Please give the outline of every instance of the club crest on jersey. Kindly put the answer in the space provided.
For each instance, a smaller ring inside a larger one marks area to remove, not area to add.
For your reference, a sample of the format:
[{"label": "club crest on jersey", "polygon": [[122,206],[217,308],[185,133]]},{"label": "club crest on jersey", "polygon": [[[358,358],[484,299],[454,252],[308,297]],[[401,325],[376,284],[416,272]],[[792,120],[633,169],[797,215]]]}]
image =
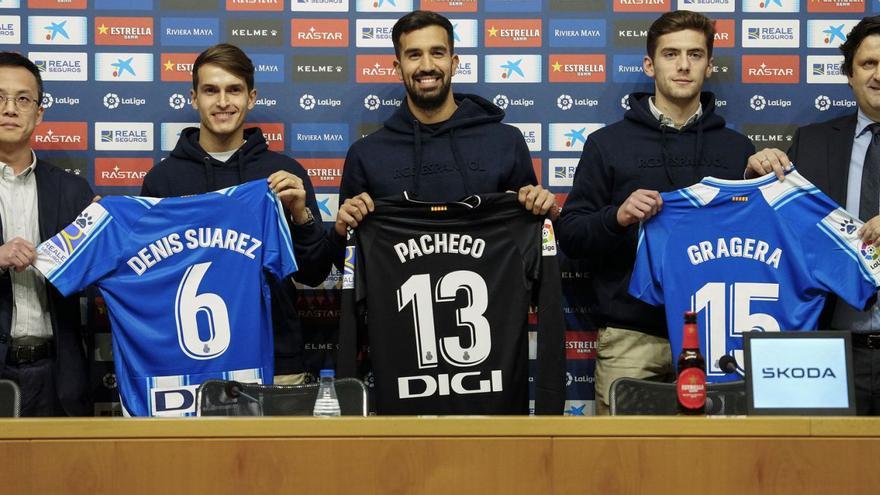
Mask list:
[{"label": "club crest on jersey", "polygon": [[342,282],[342,289],[353,289],[355,277],[354,277],[356,262],[356,246],[346,246]]},{"label": "club crest on jersey", "polygon": [[557,246],[552,221],[549,219],[545,219],[542,231],[542,256],[556,256],[557,252]]}]

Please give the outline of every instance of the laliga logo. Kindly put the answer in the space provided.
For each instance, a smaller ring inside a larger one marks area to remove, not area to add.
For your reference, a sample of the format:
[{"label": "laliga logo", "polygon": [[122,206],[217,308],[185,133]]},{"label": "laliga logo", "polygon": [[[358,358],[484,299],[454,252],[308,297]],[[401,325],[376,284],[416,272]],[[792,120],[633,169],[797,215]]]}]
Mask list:
[{"label": "laliga logo", "polygon": [[114,109],[118,107],[120,103],[120,99],[118,95],[114,93],[107,93],[103,98],[103,103],[106,108],[110,109]]},{"label": "laliga logo", "polygon": [[380,107],[381,101],[377,95],[371,94],[366,96],[364,100],[364,104],[365,108],[371,111],[375,111]]},{"label": "laliga logo", "polygon": [[860,248],[860,252],[863,257],[867,261],[873,261],[877,260],[880,254],[874,244],[870,244],[862,243]]},{"label": "laliga logo", "polygon": [[624,95],[621,99],[621,107],[625,110],[630,110],[629,95]]},{"label": "laliga logo", "polygon": [[493,103],[501,109],[504,110],[509,106],[509,100],[507,96],[502,94],[498,94],[493,99]]},{"label": "laliga logo", "polygon": [[570,372],[566,372],[566,387],[570,387],[574,380],[573,376]]},{"label": "laliga logo", "polygon": [[566,94],[561,94],[557,99],[557,107],[562,110],[566,111],[571,109],[573,105],[573,99],[570,95]]},{"label": "laliga logo", "polygon": [[42,99],[41,106],[42,108],[46,109],[50,108],[53,104],[54,103],[54,99],[51,93],[46,92],[43,96],[43,101]]},{"label": "laliga logo", "polygon": [[186,99],[184,95],[178,93],[174,93],[169,98],[169,104],[173,109],[178,110],[182,109],[186,103]]},{"label": "laliga logo", "polygon": [[308,111],[314,109],[316,105],[316,100],[314,96],[310,94],[303,94],[299,100],[299,104],[301,108]]},{"label": "laliga logo", "polygon": [[824,95],[819,95],[814,102],[815,108],[820,111],[827,111],[831,106],[831,102],[830,98]]},{"label": "laliga logo", "polygon": [[766,100],[763,96],[759,95],[753,95],[750,100],[750,106],[753,110],[758,111],[763,110],[766,106]]},{"label": "laliga logo", "polygon": [[114,373],[106,373],[102,378],[102,382],[105,387],[111,390],[117,388],[117,382],[116,377]]}]

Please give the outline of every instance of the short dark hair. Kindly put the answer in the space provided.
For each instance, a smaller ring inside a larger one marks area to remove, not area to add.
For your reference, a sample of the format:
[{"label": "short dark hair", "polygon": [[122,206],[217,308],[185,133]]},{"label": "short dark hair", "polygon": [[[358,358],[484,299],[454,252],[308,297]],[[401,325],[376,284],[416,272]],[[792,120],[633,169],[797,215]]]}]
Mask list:
[{"label": "short dark hair", "polygon": [[664,35],[685,30],[693,30],[701,32],[705,35],[707,47],[707,56],[711,58],[713,50],[715,32],[714,21],[699,13],[686,10],[678,10],[665,13],[652,23],[648,31],[647,38],[647,55],[653,59],[657,48],[658,39]]},{"label": "short dark hair", "polygon": [[393,27],[392,32],[392,39],[396,55],[399,60],[400,56],[400,39],[402,35],[434,25],[442,27],[447,33],[448,42],[450,53],[454,53],[454,32],[452,23],[445,17],[432,11],[416,10],[400,18]]},{"label": "short dark hair", "polygon": [[841,69],[850,78],[853,73],[853,61],[857,51],[864,39],[871,35],[880,34],[880,16],[870,16],[864,18],[848,33],[846,41],[840,45],[840,49],[844,56],[844,60]]},{"label": "short dark hair", "polygon": [[0,53],[0,67],[20,67],[24,68],[33,74],[37,83],[38,92],[36,101],[38,105],[42,104],[44,89],[43,83],[39,68],[30,60],[26,57],[16,52],[4,51]]},{"label": "short dark hair", "polygon": [[205,50],[199,54],[194,63],[192,70],[193,89],[197,92],[199,83],[198,74],[198,69],[204,65],[210,64],[215,65],[246,81],[248,92],[254,88],[254,78],[255,70],[252,61],[241,49],[234,45],[225,43],[221,43],[213,46]]}]

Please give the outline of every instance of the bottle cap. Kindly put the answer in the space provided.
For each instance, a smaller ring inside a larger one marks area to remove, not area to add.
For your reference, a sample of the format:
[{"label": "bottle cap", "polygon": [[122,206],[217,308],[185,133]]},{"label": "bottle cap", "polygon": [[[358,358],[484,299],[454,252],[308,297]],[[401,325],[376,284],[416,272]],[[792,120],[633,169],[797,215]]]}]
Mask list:
[{"label": "bottle cap", "polygon": [[328,377],[335,377],[335,370],[331,369],[321,369],[320,372],[320,376],[321,378]]}]

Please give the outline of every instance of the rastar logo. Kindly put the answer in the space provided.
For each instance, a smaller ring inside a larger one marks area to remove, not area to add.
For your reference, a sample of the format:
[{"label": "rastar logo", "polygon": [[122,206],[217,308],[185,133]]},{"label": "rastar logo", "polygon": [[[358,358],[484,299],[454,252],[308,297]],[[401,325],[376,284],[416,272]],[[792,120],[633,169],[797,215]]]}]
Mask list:
[{"label": "rastar logo", "polygon": [[666,12],[671,10],[671,0],[614,0],[613,7],[613,11],[618,12]]},{"label": "rastar logo", "polygon": [[349,24],[347,19],[291,19],[291,46],[298,47],[345,47],[349,46]]},{"label": "rastar logo", "polygon": [[436,12],[477,12],[478,8],[478,0],[422,0],[420,4],[420,9]]},{"label": "rastar logo", "polygon": [[100,186],[141,186],[144,178],[154,164],[152,158],[108,158],[102,157],[95,159],[95,185]]},{"label": "rastar logo", "polygon": [[490,48],[499,47],[542,47],[542,36],[541,19],[487,19],[484,23],[485,29],[484,36],[485,46]]},{"label": "rastar logo", "polygon": [[399,83],[400,79],[393,65],[395,59],[394,55],[357,55],[356,60],[356,83]]},{"label": "rastar logo", "polygon": [[284,4],[283,0],[226,0],[226,11],[276,11],[280,12],[284,10]]},{"label": "rastar logo", "polygon": [[310,179],[314,187],[339,187],[341,182],[344,160],[340,158],[299,158],[297,159],[306,170]]},{"label": "rastar logo", "polygon": [[38,150],[84,150],[88,149],[88,124],[85,122],[50,122],[44,121],[36,126],[31,142],[33,149]]},{"label": "rastar logo", "polygon": [[606,81],[606,64],[605,55],[597,54],[549,54],[548,78],[549,82],[553,83],[558,82],[564,82],[597,83]]},{"label": "rastar logo", "polygon": [[176,82],[187,82],[192,80],[192,70],[195,60],[199,54],[196,53],[162,53],[160,56],[160,67],[161,81]]},{"label": "rastar logo", "polygon": [[800,59],[798,55],[742,55],[742,83],[790,84],[797,84],[800,80],[800,73],[799,69]]},{"label": "rastar logo", "polygon": [[285,128],[283,123],[249,123],[244,126],[246,128],[259,128],[261,131],[271,151],[282,152],[285,150]]},{"label": "rastar logo", "polygon": [[732,48],[736,46],[735,41],[735,36],[736,28],[734,19],[719,19],[714,22],[715,27],[714,48]]},{"label": "rastar logo", "polygon": [[96,17],[94,22],[95,28],[95,45],[101,45],[153,46],[154,42],[154,19],[150,17]]},{"label": "rastar logo", "polygon": [[865,13],[865,0],[807,0],[807,12],[814,13],[836,13],[840,12],[847,13]]},{"label": "rastar logo", "polygon": [[87,0],[28,0],[27,4],[30,9],[48,9],[59,10],[63,9],[78,10],[82,10],[87,8]]}]

